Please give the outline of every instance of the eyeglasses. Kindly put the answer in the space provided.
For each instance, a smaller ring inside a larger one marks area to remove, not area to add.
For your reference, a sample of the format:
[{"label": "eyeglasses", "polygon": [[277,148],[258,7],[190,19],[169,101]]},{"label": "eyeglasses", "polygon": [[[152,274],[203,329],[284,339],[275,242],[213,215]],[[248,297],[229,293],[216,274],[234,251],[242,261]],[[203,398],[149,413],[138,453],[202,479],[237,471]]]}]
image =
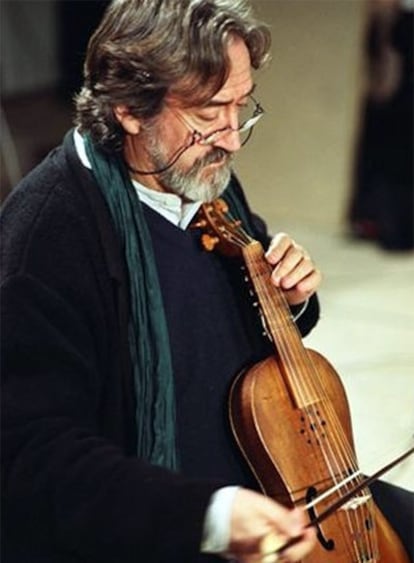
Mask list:
[{"label": "eyeglasses", "polygon": [[246,111],[250,113],[250,117],[246,119],[242,117],[240,126],[237,128],[233,128],[229,126],[216,130],[208,134],[204,134],[193,128],[189,122],[182,115],[175,112],[177,116],[191,131],[195,139],[194,143],[202,145],[212,145],[214,144],[227,134],[237,132],[241,134],[248,131],[248,135],[242,141],[241,145],[244,146],[250,138],[253,128],[264,115],[265,111],[259,102],[250,94],[249,98],[254,105],[253,112],[251,107],[247,106],[244,112]]},{"label": "eyeglasses", "polygon": [[250,138],[254,127],[263,116],[265,111],[259,102],[252,96],[252,95],[248,95],[250,100],[254,106],[252,111],[251,104],[245,107],[242,113],[246,111],[250,113],[250,117],[245,120],[241,114],[241,123],[238,128],[234,128],[227,126],[206,134],[201,133],[198,129],[194,128],[184,116],[177,111],[171,110],[178,119],[188,128],[192,135],[188,143],[178,149],[174,156],[168,161],[166,165],[159,169],[148,171],[138,170],[127,164],[128,168],[133,172],[143,175],[150,175],[159,174],[171,168],[188,149],[196,144],[204,146],[209,146],[213,145],[226,135],[232,133],[247,133],[246,137],[241,141],[241,146],[244,146]]}]

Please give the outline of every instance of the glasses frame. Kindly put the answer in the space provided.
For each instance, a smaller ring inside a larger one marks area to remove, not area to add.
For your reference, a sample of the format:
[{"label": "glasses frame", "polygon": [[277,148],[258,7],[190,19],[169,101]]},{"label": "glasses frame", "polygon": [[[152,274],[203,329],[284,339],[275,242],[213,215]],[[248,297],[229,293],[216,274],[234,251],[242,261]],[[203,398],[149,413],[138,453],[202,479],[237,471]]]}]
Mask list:
[{"label": "glasses frame", "polygon": [[204,134],[192,127],[185,117],[178,113],[174,112],[177,116],[190,130],[195,138],[195,142],[203,146],[212,145],[216,143],[221,137],[231,132],[235,133],[236,132],[241,133],[250,130],[250,132],[246,139],[241,144],[243,147],[247,142],[252,134],[252,129],[263,116],[265,111],[259,102],[250,93],[248,97],[249,97],[255,105],[252,116],[241,124],[238,128],[233,128],[229,126],[216,130],[208,134]]}]

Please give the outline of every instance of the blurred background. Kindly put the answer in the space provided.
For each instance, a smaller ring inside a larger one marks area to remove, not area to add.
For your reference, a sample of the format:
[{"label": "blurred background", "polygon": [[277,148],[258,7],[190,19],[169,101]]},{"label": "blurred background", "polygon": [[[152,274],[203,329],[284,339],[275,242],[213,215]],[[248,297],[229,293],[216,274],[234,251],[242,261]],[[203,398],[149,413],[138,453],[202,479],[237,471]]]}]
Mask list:
[{"label": "blurred background", "polygon": [[[413,117],[413,2],[409,0],[252,0],[258,16],[269,24],[273,36],[272,63],[256,77],[256,95],[267,112],[246,147],[239,153],[235,166],[252,205],[266,220],[272,232],[286,230],[308,249],[325,275],[321,292],[322,320],[304,344],[318,350],[332,362],[344,381],[352,412],[356,447],[362,469],[371,473],[414,443],[414,402]],[[108,2],[96,0],[0,0],[1,62],[1,200],[5,199],[11,188],[59,142],[72,122],[72,96],[80,88],[82,63],[88,36],[98,22]],[[408,460],[388,474],[385,479],[414,491],[414,460]]]}]

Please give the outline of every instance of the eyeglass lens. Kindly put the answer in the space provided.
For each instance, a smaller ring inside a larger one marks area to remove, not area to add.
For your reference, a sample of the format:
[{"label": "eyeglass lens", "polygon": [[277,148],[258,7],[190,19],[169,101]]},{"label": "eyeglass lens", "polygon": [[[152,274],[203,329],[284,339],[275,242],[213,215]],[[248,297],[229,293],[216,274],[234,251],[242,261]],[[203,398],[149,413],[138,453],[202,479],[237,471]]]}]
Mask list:
[{"label": "eyeglass lens", "polygon": [[[244,145],[249,139],[252,132],[252,128],[260,119],[263,115],[264,111],[260,104],[250,95],[249,102],[239,111],[239,126],[237,130],[241,137],[241,144]],[[212,133],[205,135],[200,135],[198,142],[201,144],[212,144],[216,142],[224,135],[228,134],[233,128],[226,127],[219,130],[213,131]]]}]

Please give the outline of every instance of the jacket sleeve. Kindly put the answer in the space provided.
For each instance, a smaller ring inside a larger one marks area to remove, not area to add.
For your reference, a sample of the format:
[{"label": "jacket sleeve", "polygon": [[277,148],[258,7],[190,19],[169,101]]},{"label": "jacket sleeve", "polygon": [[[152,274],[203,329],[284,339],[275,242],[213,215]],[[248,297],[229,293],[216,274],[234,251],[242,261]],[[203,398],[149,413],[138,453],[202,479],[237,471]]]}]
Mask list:
[{"label": "jacket sleeve", "polygon": [[170,472],[150,466],[135,458],[127,458],[121,450],[100,437],[96,427],[99,405],[99,374],[96,370],[92,340],[85,325],[74,310],[57,295],[33,279],[15,278],[7,280],[2,298],[3,356],[3,489],[7,508],[5,512],[10,525],[15,521],[26,540],[46,541],[45,534],[53,534],[53,543],[65,551],[80,555],[90,561],[139,561],[145,553],[146,561],[162,561],[162,552],[172,550],[189,562],[198,548],[204,511],[214,487],[210,484],[191,484]]}]

